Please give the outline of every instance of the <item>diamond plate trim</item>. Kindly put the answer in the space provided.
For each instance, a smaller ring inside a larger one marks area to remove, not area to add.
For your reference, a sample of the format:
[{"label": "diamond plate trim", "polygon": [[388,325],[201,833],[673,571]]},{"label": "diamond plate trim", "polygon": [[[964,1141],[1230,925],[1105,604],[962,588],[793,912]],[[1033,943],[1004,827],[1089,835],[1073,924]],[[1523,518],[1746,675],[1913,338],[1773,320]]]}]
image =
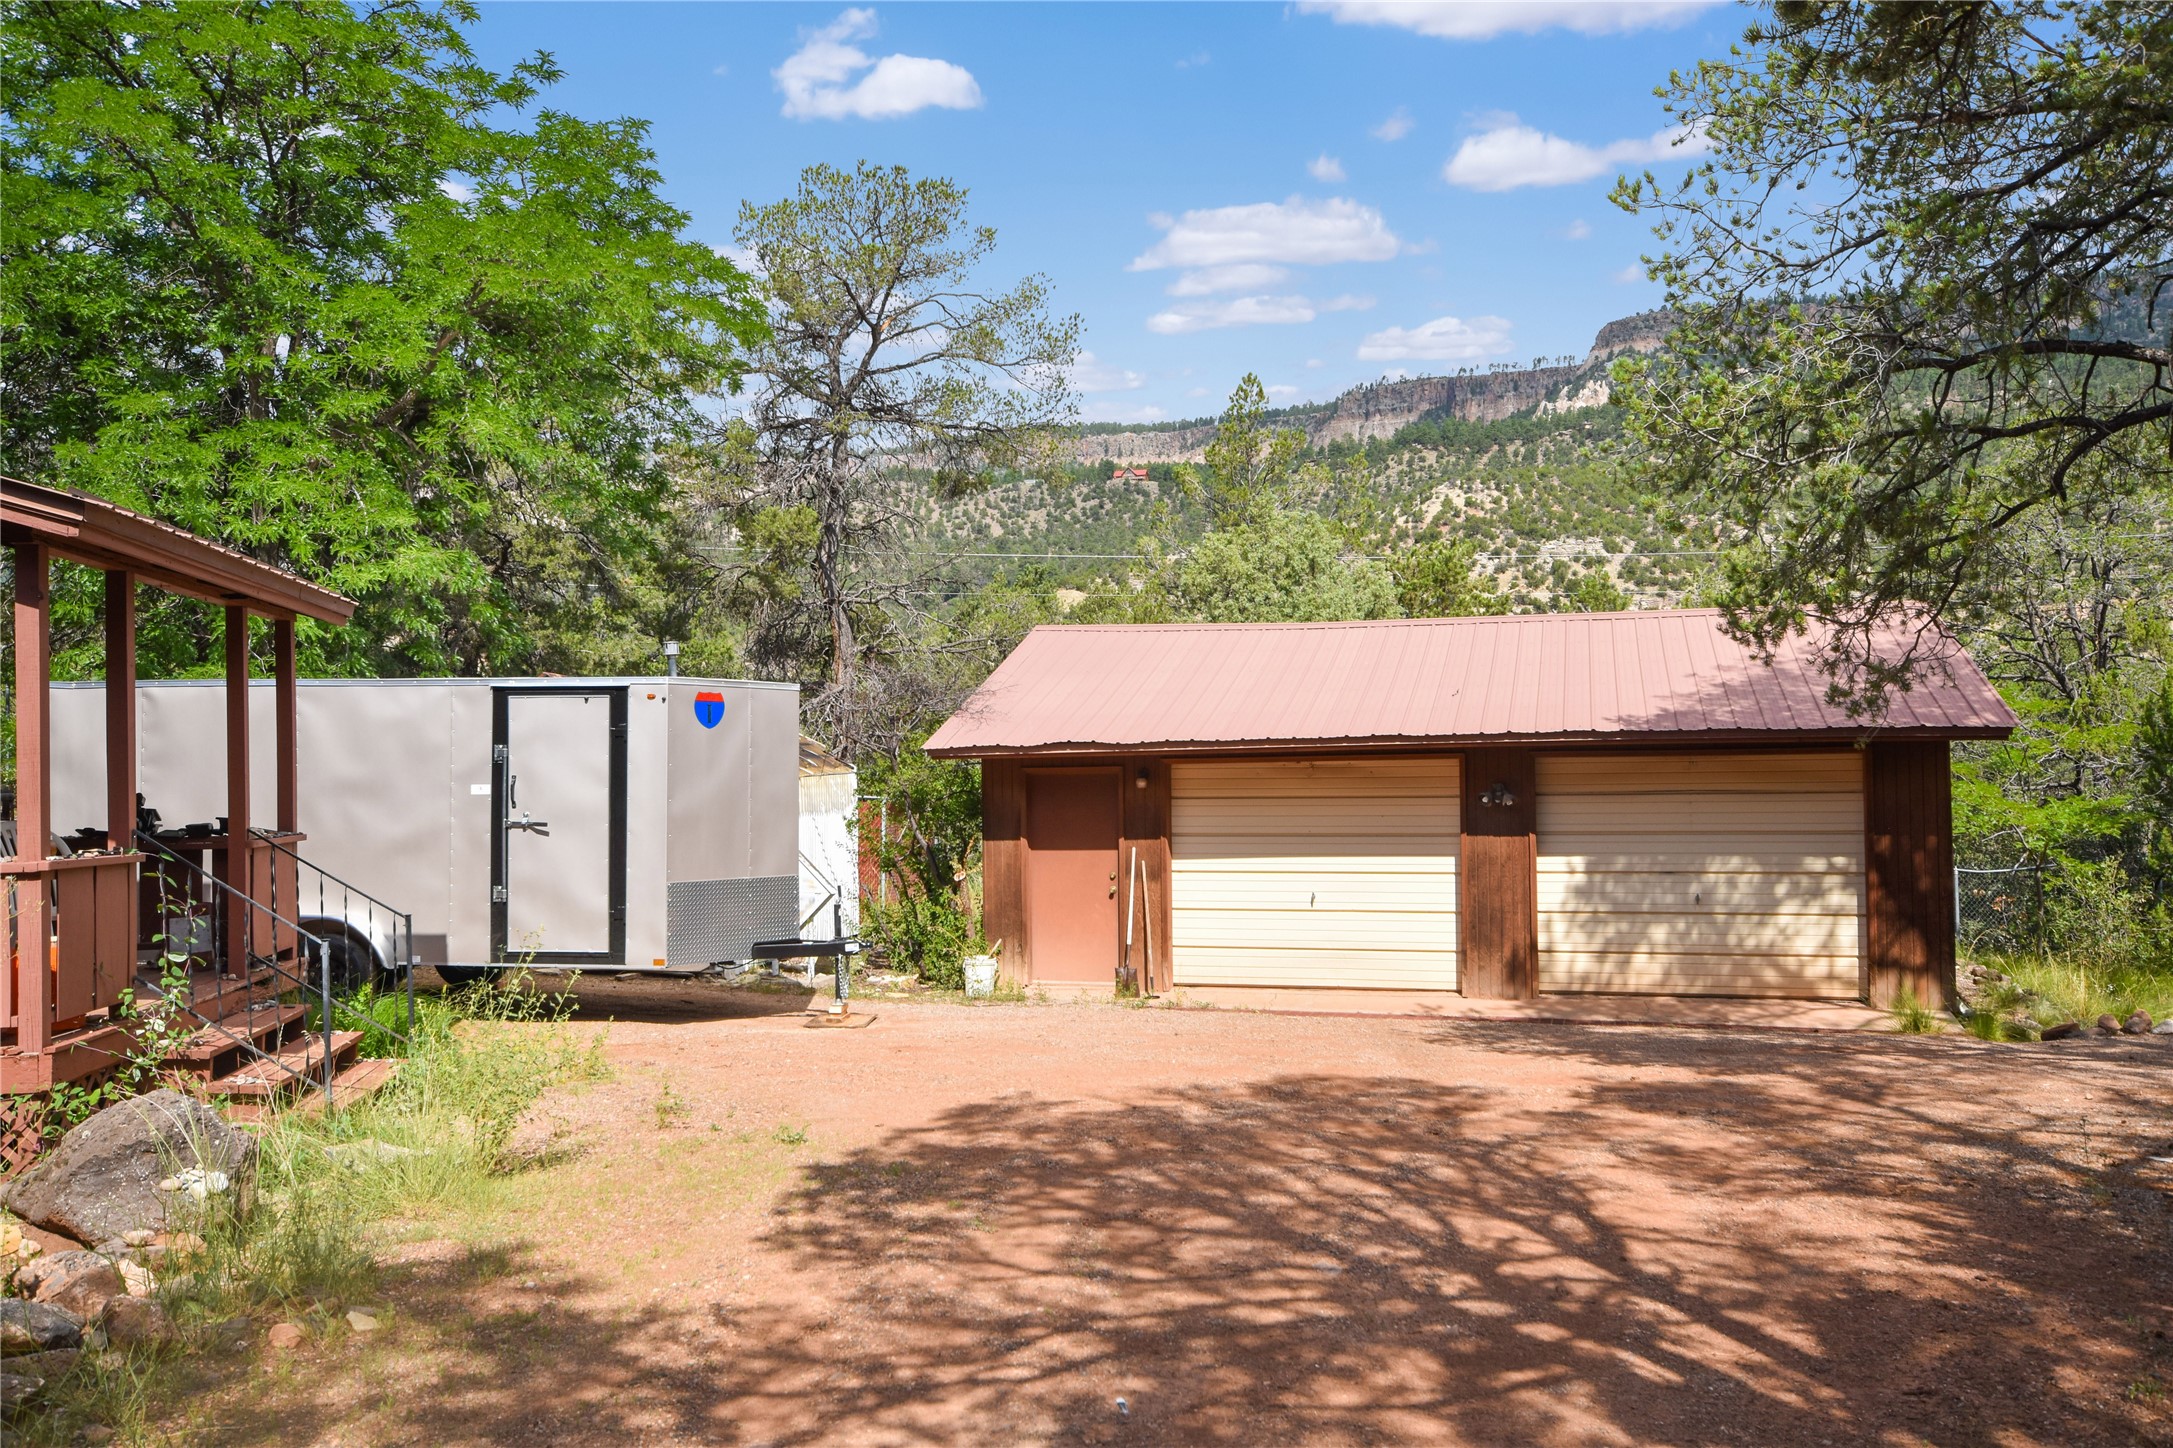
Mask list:
[{"label": "diamond plate trim", "polygon": [[673,882],[667,884],[667,965],[676,968],[750,960],[756,940],[790,938],[798,933],[799,877],[782,876]]}]

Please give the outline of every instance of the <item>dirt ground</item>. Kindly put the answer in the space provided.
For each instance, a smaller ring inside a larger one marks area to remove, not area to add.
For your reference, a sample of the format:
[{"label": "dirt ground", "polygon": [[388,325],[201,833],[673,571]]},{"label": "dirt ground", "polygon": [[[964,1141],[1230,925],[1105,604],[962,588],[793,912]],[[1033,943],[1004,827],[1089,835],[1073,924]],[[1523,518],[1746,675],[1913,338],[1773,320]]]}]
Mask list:
[{"label": "dirt ground", "polygon": [[1452,1443],[1489,1445],[2173,1443],[2173,1041],[1990,1046],[1972,1040],[1329,1018],[1086,1005],[877,1003],[864,1029],[810,1029],[798,993],[759,995],[702,983],[582,983],[585,1018],[608,1020],[613,1080],[547,1102],[564,1139],[488,1220],[436,1225],[395,1254],[384,1329],[279,1356],[251,1346],[194,1416],[200,1434],[226,1443],[420,1444]]}]

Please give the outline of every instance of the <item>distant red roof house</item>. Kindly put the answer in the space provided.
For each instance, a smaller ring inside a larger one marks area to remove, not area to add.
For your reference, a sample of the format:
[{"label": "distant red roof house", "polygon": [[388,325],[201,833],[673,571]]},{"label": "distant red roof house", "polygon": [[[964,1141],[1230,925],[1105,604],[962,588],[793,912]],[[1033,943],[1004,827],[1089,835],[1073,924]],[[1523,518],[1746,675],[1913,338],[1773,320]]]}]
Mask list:
[{"label": "distant red roof house", "polygon": [[1717,610],[1655,610],[1608,614],[1566,614],[1334,623],[1046,626],[1035,629],[927,744],[929,754],[956,757],[1110,752],[1476,744],[1526,741],[1593,742],[1655,734],[1713,741],[2003,738],[2019,722],[1970,657],[1943,634],[1936,636],[1938,663],[1873,722],[1828,702],[1814,639],[1790,639],[1767,664],[1725,633]]}]

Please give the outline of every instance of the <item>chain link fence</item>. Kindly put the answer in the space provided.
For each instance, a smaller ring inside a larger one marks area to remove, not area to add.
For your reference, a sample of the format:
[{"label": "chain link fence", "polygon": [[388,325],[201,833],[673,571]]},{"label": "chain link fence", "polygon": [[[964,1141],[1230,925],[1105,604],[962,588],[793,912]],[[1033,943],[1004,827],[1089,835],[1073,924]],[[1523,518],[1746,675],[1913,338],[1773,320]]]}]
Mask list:
[{"label": "chain link fence", "polygon": [[2043,867],[2031,863],[1995,868],[1956,868],[1955,873],[1956,942],[1965,949],[2016,950],[2043,948],[2046,932],[2045,880]]}]

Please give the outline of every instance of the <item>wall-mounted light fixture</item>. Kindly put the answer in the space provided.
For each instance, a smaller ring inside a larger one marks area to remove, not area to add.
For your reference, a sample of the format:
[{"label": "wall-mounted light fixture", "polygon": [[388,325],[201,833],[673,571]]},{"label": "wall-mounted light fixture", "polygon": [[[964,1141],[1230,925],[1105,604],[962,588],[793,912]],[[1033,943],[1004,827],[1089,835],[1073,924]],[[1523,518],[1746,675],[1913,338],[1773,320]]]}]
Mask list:
[{"label": "wall-mounted light fixture", "polygon": [[1137,771],[1135,779],[1135,787],[1141,790],[1149,788],[1150,771],[1143,767]]},{"label": "wall-mounted light fixture", "polygon": [[1479,796],[1479,803],[1484,806],[1503,808],[1513,807],[1517,802],[1514,794],[1504,782],[1496,782],[1493,786]]}]

